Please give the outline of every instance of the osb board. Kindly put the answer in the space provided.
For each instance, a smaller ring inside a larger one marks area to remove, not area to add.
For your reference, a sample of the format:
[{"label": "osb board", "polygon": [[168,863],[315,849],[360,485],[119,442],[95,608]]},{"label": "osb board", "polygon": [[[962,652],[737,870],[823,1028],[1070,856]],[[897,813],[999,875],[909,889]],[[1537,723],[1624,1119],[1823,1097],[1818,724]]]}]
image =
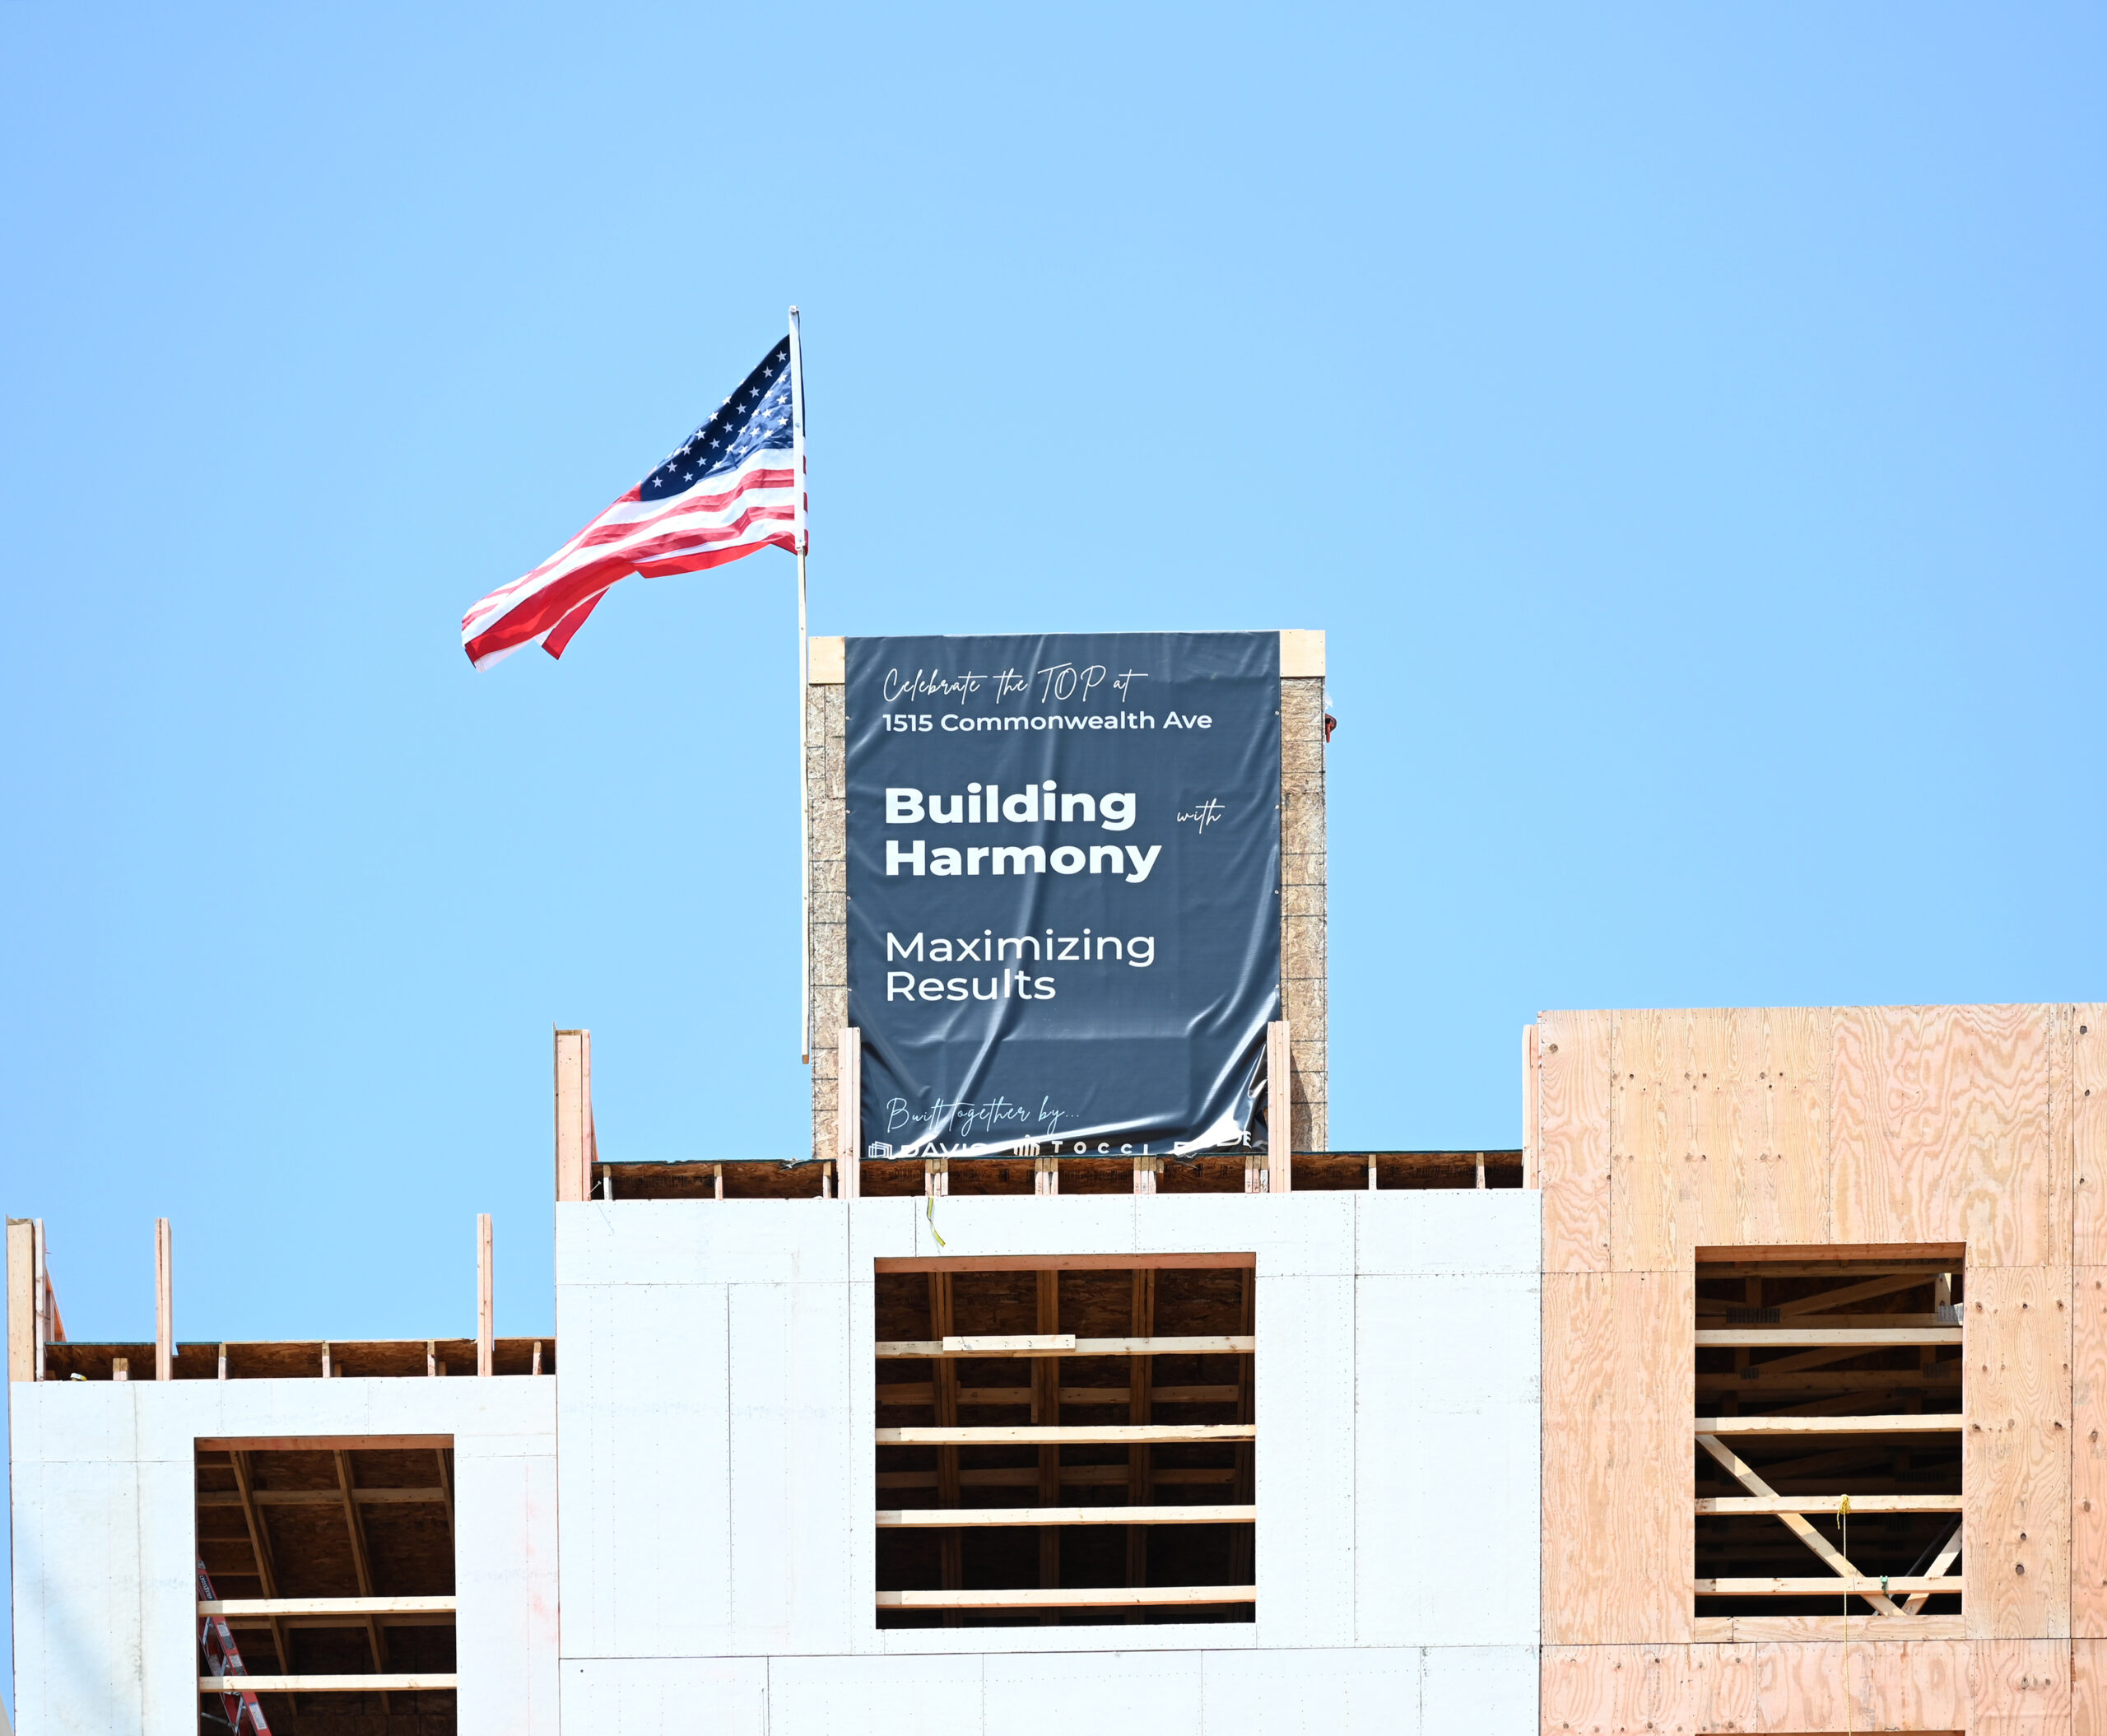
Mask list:
[{"label": "osb board", "polygon": [[1610,1266],[1611,1105],[1614,1015],[1604,1012],[1545,1012],[1537,1020],[1537,1135],[1544,1217],[1544,1264],[1547,1272],[1601,1271]]},{"label": "osb board", "polygon": [[2063,1009],[2047,1006],[1842,1008],[1834,1011],[1830,1100],[1835,1238],[1849,1241],[1966,1240],[1970,1265],[2064,1266],[2071,1247],[2067,1154],[2057,1152],[2051,1133],[2052,1057]]},{"label": "osb board", "polygon": [[1612,1256],[1616,1270],[1667,1269],[1686,1264],[1697,1245],[1793,1242],[1829,1239],[1828,1084],[1830,1014],[1826,1008],[1630,1012],[1616,1015],[1612,1061]]},{"label": "osb board", "polygon": [[2086,1639],[2107,1639],[2107,1266],[2080,1266],[2073,1270],[2072,1290],[2072,1424],[2071,1632]]},{"label": "osb board", "polygon": [[2107,1003],[2081,1003],[2065,1011],[2070,1085],[2067,1108],[2072,1179],[2073,1264],[2079,1266],[2107,1266]]},{"label": "osb board", "polygon": [[2070,1631],[2071,1333],[2069,1273],[2039,1268],[1972,1268],[1967,1274],[1963,1487],[1966,1497],[1963,1557],[1968,1588],[1963,1609],[1971,1638],[2067,1637]]},{"label": "osb board", "polygon": [[1593,1644],[1688,1638],[1694,1610],[1689,1586],[1693,1555],[1693,1369],[1686,1324],[1694,1317],[1694,1279],[1684,1273],[1546,1273],[1543,1281],[1544,1403],[1542,1484],[1542,1608],[1546,1643]]},{"label": "osb board", "polygon": [[1974,1642],[1949,1640],[1874,1644],[1767,1642],[1736,1645],[1546,1647],[1542,1669],[1541,1720],[1545,1736],[1622,1736],[1622,1733],[1837,1732],[1846,1730],[1966,1731],[2014,1736],[2023,1731],[2059,1735],[2072,1729],[2072,1673],[2069,1649],[2060,1641]]}]

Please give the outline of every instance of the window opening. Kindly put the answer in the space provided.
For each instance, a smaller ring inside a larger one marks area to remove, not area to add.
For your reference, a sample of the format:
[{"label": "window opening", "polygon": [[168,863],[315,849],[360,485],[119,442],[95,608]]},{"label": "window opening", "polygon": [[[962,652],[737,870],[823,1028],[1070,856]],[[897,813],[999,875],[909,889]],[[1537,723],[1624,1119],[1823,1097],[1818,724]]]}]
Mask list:
[{"label": "window opening", "polygon": [[449,1736],[456,1729],[453,1449],[449,1436],[365,1443],[356,1437],[198,1441],[195,1454],[195,1532],[199,1597],[193,1639],[199,1649],[199,1736],[271,1732],[276,1736],[357,1731],[363,1736]]},{"label": "window opening", "polygon": [[1833,1259],[1733,1257],[1737,1250],[1705,1250],[1695,1268],[1695,1604],[1700,1639],[1731,1637],[1735,1622],[1762,1617],[1957,1617],[1962,1608],[1962,1430],[1964,1268],[1960,1250],[1872,1249]]},{"label": "window opening", "polygon": [[1254,1617],[1255,1272],[1251,1254],[1179,1256],[1157,1264],[1124,1256],[1005,1263],[1008,1270],[947,1260],[880,1260],[877,1275],[877,1623],[880,1627],[1250,1622]]}]

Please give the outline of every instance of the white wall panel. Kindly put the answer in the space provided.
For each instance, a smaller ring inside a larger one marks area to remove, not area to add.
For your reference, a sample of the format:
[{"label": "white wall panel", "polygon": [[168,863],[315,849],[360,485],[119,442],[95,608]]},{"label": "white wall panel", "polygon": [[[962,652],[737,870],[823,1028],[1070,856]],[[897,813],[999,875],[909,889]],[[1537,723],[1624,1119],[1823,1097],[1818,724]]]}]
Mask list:
[{"label": "white wall panel", "polygon": [[1004,1736],[1108,1736],[1114,1732],[1160,1736],[1199,1736],[1202,1726],[1202,1653],[1194,1652],[1094,1652],[1081,1657],[993,1654],[984,1660],[984,1729]]},{"label": "white wall panel", "polygon": [[1495,1647],[1430,1647],[1426,1650],[1421,1690],[1421,1736],[1537,1736],[1539,1672],[1537,1650],[1533,1644]]},{"label": "white wall panel", "polygon": [[850,1731],[859,1736],[980,1736],[985,1728],[983,1713],[983,1659],[979,1655],[909,1657],[779,1657],[770,1660],[769,1685],[769,1736],[838,1736]]},{"label": "white wall panel", "polygon": [[562,1729],[572,1736],[767,1736],[767,1660],[738,1657],[660,1657],[614,1659],[565,1660],[561,1668],[560,1696]]},{"label": "white wall panel", "polygon": [[1355,1282],[1349,1277],[1267,1277],[1262,1266],[1257,1294],[1256,1416],[1258,1644],[1264,1646],[1350,1644],[1353,1634]]},{"label": "white wall panel", "polygon": [[1421,1655],[1418,1649],[1263,1650],[1205,1655],[1202,1670],[1204,1736],[1418,1736]]},{"label": "white wall panel", "polygon": [[1541,1192],[1519,1189],[1423,1189],[1354,1193],[1358,1219],[1356,1268],[1363,1276],[1429,1273],[1537,1274],[1541,1258]]}]

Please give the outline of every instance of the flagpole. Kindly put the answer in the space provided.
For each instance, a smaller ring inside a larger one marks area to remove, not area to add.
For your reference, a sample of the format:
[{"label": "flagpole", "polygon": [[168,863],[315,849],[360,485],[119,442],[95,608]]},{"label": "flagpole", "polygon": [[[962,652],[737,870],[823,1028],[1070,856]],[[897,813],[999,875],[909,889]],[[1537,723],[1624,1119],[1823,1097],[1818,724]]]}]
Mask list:
[{"label": "flagpole", "polygon": [[793,304],[789,310],[789,346],[792,381],[796,556],[798,565],[798,753],[801,925],[800,1019],[802,1063],[809,1065],[812,1054],[809,824],[809,783],[807,726],[809,679],[807,618],[805,429],[804,426],[799,310]]}]

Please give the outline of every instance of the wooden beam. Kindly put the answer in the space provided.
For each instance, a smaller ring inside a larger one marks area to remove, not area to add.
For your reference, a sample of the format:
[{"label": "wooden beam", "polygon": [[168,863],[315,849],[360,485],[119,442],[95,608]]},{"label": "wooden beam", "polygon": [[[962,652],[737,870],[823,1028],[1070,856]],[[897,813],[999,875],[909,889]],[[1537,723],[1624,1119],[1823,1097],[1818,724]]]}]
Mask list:
[{"label": "wooden beam", "polygon": [[555,1157],[556,1198],[559,1202],[584,1201],[591,1194],[590,1146],[589,1031],[556,1031],[554,1035]]},{"label": "wooden beam", "polygon": [[1041,1608],[1089,1608],[1249,1603],[1255,1602],[1255,1585],[1035,1589],[1012,1590],[879,1591],[875,1597],[879,1608],[965,1610],[969,1608],[1029,1609]]},{"label": "wooden beam", "polygon": [[[1843,1580],[1858,1576],[1858,1571],[1845,1556],[1797,1513],[1784,1512],[1776,1515],[1789,1531]],[[1777,1492],[1714,1435],[1699,1434],[1696,1444],[1754,1496],[1774,1497]],[[1900,1614],[1900,1607],[1876,1587],[1865,1599],[1883,1615]],[[1840,1589],[1834,1580],[1823,1589]]]},{"label": "wooden beam", "polygon": [[1042,1270],[1211,1269],[1255,1267],[1255,1252],[1190,1253],[1053,1255],[1049,1254],[876,1257],[872,1267],[877,1273],[946,1272],[996,1272]]},{"label": "wooden beam", "polygon": [[[952,1348],[953,1344],[999,1345],[1006,1341],[998,1338],[965,1339],[948,1336],[935,1341],[880,1341],[875,1347],[875,1355],[881,1360],[956,1360],[961,1357],[992,1358],[1050,1357],[1126,1357],[1172,1355],[1253,1354],[1255,1351],[1255,1338],[1244,1335],[1128,1338],[1072,1340],[1072,1347]],[[1022,1345],[1026,1342],[1021,1338],[1012,1342]]]},{"label": "wooden beam", "polygon": [[[930,1329],[938,1341],[952,1333],[954,1324],[954,1275],[947,1271],[932,1271],[928,1275]],[[957,1424],[958,1386],[956,1364],[940,1358],[933,1367],[933,1413],[937,1425],[947,1427]],[[940,1532],[938,1538],[939,1573],[943,1589],[955,1592],[964,1585],[962,1533],[955,1529]],[[960,1458],[955,1447],[942,1447],[936,1454],[937,1500],[942,1507],[956,1508],[962,1505]],[[954,1609],[942,1617],[946,1626],[962,1626],[962,1617]]]},{"label": "wooden beam", "polygon": [[[942,1353],[950,1356],[1047,1356],[1074,1352],[1077,1340],[1073,1333],[1060,1333],[1049,1330],[1030,1334],[989,1335],[946,1335],[942,1341]],[[1058,1273],[1040,1273],[1042,1279],[1058,1281]],[[1046,1311],[1043,1307],[1040,1311],[1043,1325]]]},{"label": "wooden beam", "polygon": [[[1927,1576],[1935,1580],[1947,1575],[1954,1561],[1960,1556],[1962,1543],[1962,1526],[1957,1523],[1947,1542],[1928,1567]],[[1919,1593],[1910,1597],[1905,1606],[1905,1613],[1914,1616],[1921,1612],[1928,1598],[1929,1593]]]},{"label": "wooden beam", "polygon": [[455,1520],[452,1474],[447,1459],[447,1449],[441,1448],[435,1450],[440,1489],[444,1505],[450,1545],[455,1543]]},{"label": "wooden beam", "polygon": [[1727,1275],[1739,1276],[1760,1270],[1766,1276],[1825,1276],[1855,1264],[1873,1271],[1897,1272],[1907,1264],[1922,1264],[1932,1270],[1961,1269],[1965,1258],[1965,1243],[1891,1243],[1699,1245],[1692,1250],[1696,1266],[1717,1268],[1716,1271],[1699,1271],[1697,1278]]},{"label": "wooden beam", "polygon": [[1291,1189],[1295,1119],[1293,1105],[1292,1049],[1290,1022],[1284,1019],[1268,1022],[1267,1041],[1267,1151],[1266,1192],[1281,1194]]},{"label": "wooden beam", "polygon": [[[1539,1075],[1537,1045],[1537,1026],[1533,1023],[1523,1026],[1522,1039],[1523,1128],[1522,1154],[1523,1185],[1526,1190],[1538,1187],[1536,1153],[1537,1138],[1537,1095]],[[1370,1168],[1373,1175],[1374,1161],[1371,1156]]]},{"label": "wooden beam", "polygon": [[[1153,1357],[1138,1356],[1129,1359],[1128,1421],[1132,1426],[1146,1426],[1153,1422]],[[1154,1336],[1157,1273],[1141,1269],[1133,1273],[1129,1326],[1132,1335],[1144,1341]],[[1128,1513],[1154,1511],[1151,1474],[1153,1456],[1150,1446],[1137,1444],[1128,1447]],[[1145,1520],[1132,1520],[1126,1537],[1126,1580],[1129,1586],[1146,1585],[1148,1580],[1149,1534]],[[1139,1622],[1142,1613],[1137,1609],[1128,1612],[1129,1622]]]},{"label": "wooden beam", "polygon": [[286,1436],[251,1437],[199,1437],[194,1444],[199,1451],[313,1451],[344,1450],[395,1450],[451,1447],[453,1438],[449,1435],[357,1435],[351,1436]]},{"label": "wooden beam", "polygon": [[491,1214],[479,1213],[477,1219],[477,1375],[487,1378],[494,1375],[495,1343],[494,1315],[494,1241]]},{"label": "wooden beam", "polygon": [[1011,1426],[877,1428],[876,1443],[881,1445],[936,1445],[940,1446],[1113,1445],[1164,1445],[1255,1440],[1255,1424]]},{"label": "wooden beam", "polygon": [[30,1382],[36,1378],[37,1353],[34,1225],[29,1219],[7,1219],[7,1307],[8,1347],[8,1375],[11,1381]]},{"label": "wooden beam", "polygon": [[173,1313],[172,1233],[170,1219],[156,1219],[156,1380],[172,1380],[174,1345]]},{"label": "wooden beam", "polygon": [[458,1690],[458,1678],[455,1673],[408,1673],[388,1674],[200,1676],[197,1687],[199,1694],[362,1692],[413,1692]]},{"label": "wooden beam", "polygon": [[[353,1481],[347,1451],[338,1450],[333,1453],[333,1462],[350,1540],[360,1599],[371,1599],[374,1594],[363,1522],[353,1495]],[[388,1668],[385,1636],[379,1623],[370,1617],[365,1622],[376,1671],[385,1673]],[[383,1698],[383,1714],[390,1711],[384,1692]]]},{"label": "wooden beam", "polygon": [[[242,1507],[258,1580],[267,1599],[277,1597],[278,1589],[273,1556],[265,1521],[257,1503],[252,1470],[246,1451],[235,1450],[228,1454]],[[284,1624],[273,1619],[270,1623],[277,1659],[281,1670],[290,1670],[293,1662]]]},{"label": "wooden beam", "polygon": [[1898,1575],[1887,1577],[1823,1578],[1820,1577],[1734,1578],[1695,1580],[1695,1592],[1697,1596],[1785,1597],[1824,1596],[1840,1593],[1871,1597],[1914,1593],[1963,1593],[1964,1585],[1960,1575],[1940,1578]]},{"label": "wooden beam", "polygon": [[[1811,1496],[1757,1496],[1697,1498],[1695,1511],[1702,1515],[1732,1515],[1760,1514],[1815,1514],[1834,1517],[1843,1497],[1836,1494]],[[1961,1512],[1963,1497],[1959,1495],[1926,1494],[1923,1495],[1854,1495],[1849,1497],[1852,1514]]]},{"label": "wooden beam", "polygon": [[840,1194],[844,1200],[860,1198],[860,1168],[863,1150],[861,1134],[861,1067],[863,1048],[859,1028],[848,1026],[840,1031],[838,1039],[836,1161],[840,1179]]},{"label": "wooden beam", "polygon": [[[1150,1396],[1154,1404],[1234,1404],[1240,1392],[1235,1383],[1158,1388],[1151,1384]],[[1034,1389],[1027,1385],[959,1389],[958,1401],[961,1406],[1029,1406]],[[1058,1391],[1063,1405],[1128,1405],[1132,1396],[1131,1387],[1063,1385]],[[882,1383],[877,1387],[877,1403],[927,1406],[933,1402],[931,1382]]]},{"label": "wooden beam", "polygon": [[930,1529],[950,1526],[993,1528],[1126,1525],[1138,1528],[1161,1525],[1254,1523],[1256,1506],[1225,1504],[1128,1506],[916,1509],[877,1511],[876,1518],[879,1529]]},{"label": "wooden beam", "polygon": [[386,1596],[352,1599],[314,1598],[198,1600],[196,1607],[198,1616],[254,1617],[341,1615],[348,1616],[421,1613],[452,1613],[457,1610],[457,1599],[449,1596]]},{"label": "wooden beam", "polygon": [[[436,1505],[450,1498],[444,1487],[355,1487],[354,1498],[361,1505]],[[258,1490],[252,1497],[258,1506],[338,1505],[341,1496],[334,1490]],[[194,1498],[200,1507],[243,1506],[242,1497],[235,1492],[202,1492]]]},{"label": "wooden beam", "polygon": [[1695,1431],[1700,1435],[1734,1435],[1744,1437],[1792,1437],[1822,1435],[1959,1432],[1965,1421],[1960,1413],[1829,1416],[1745,1416],[1695,1418]]},{"label": "wooden beam", "polygon": [[1875,1327],[1828,1328],[1782,1324],[1777,1326],[1700,1329],[1695,1333],[1695,1348],[1807,1347],[1851,1347],[1863,1348],[1962,1343],[1962,1329],[1957,1326]]},{"label": "wooden beam", "polygon": [[[957,1474],[962,1487],[1007,1487],[1036,1489],[1038,1475],[1035,1466],[963,1469]],[[1156,1468],[1152,1479],[1156,1487],[1234,1484],[1239,1473],[1232,1467]],[[1125,1487],[1128,1473],[1124,1464],[1063,1464],[1059,1470],[1063,1487]],[[936,1487],[939,1474],[934,1467],[876,1473],[876,1487],[881,1489],[905,1489]],[[1239,1454],[1249,1451],[1249,1447],[1239,1446]]]}]

